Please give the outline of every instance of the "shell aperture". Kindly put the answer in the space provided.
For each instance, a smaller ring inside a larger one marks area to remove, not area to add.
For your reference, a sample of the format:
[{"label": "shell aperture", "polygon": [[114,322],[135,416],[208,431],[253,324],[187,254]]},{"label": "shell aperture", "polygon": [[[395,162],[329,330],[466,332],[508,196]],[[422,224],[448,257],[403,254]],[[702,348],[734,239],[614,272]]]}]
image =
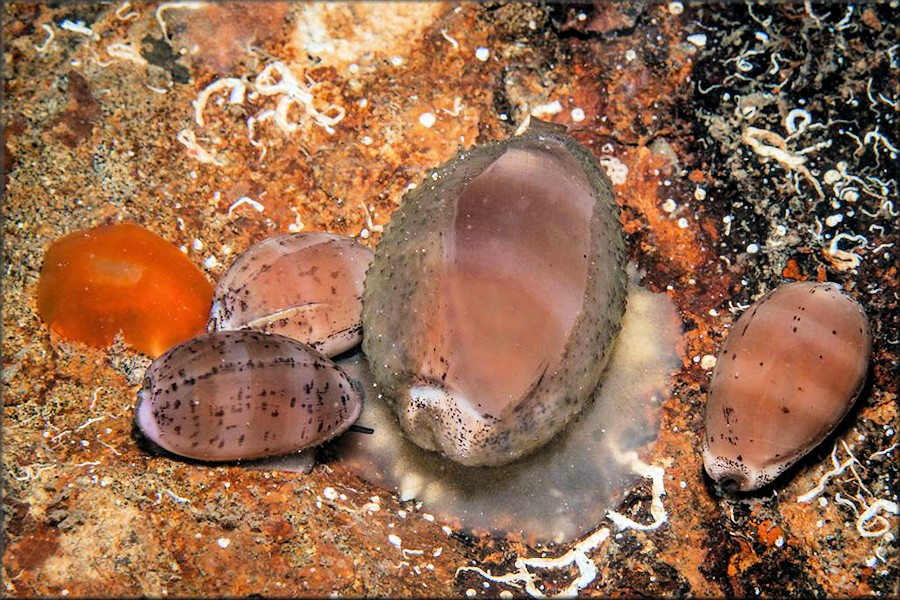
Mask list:
[{"label": "shell aperture", "polygon": [[392,217],[366,278],[363,304],[364,348],[376,380],[393,406],[406,435],[417,444],[468,466],[504,465],[542,446],[580,412],[598,383],[621,322],[625,296],[624,243],[609,182],[589,152],[555,126],[535,121],[523,135],[471,149],[438,168],[424,183],[409,193]]},{"label": "shell aperture", "polygon": [[728,491],[752,491],[768,484],[827,437],[849,411],[863,387],[871,354],[871,337],[867,318],[862,307],[833,283],[799,282],[780,287],[760,299],[744,312],[735,323],[719,355],[710,386],[704,440],[704,461],[706,470],[721,489]]}]

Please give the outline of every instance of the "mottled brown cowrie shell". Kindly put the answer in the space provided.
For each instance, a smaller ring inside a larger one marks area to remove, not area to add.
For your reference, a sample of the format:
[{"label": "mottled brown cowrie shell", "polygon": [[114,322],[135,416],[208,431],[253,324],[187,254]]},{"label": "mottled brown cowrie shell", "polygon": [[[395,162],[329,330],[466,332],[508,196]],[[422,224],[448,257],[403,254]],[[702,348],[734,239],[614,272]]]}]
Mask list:
[{"label": "mottled brown cowrie shell", "polygon": [[295,340],[284,336],[247,330],[203,334],[171,349],[155,360],[147,370],[136,410],[136,423],[148,440],[175,454],[205,461],[225,461],[282,455],[318,445],[347,430],[359,416],[362,406],[361,396],[341,370],[330,360]]},{"label": "mottled brown cowrie shell", "polygon": [[305,232],[277,236],[253,245],[240,255],[223,275],[215,288],[208,331],[240,329],[246,328],[288,336],[309,345],[327,356],[334,356],[358,344],[362,336],[361,322],[363,282],[373,255],[372,251],[350,238],[322,232]]},{"label": "mottled brown cowrie shell", "polygon": [[865,381],[871,353],[871,340],[868,322],[862,307],[833,283],[800,282],[780,287],[753,304],[735,323],[720,353],[712,379],[706,413],[706,429],[704,439],[704,461],[707,472],[721,489],[728,491],[751,491],[766,485],[817,445],[835,428],[851,408]]}]

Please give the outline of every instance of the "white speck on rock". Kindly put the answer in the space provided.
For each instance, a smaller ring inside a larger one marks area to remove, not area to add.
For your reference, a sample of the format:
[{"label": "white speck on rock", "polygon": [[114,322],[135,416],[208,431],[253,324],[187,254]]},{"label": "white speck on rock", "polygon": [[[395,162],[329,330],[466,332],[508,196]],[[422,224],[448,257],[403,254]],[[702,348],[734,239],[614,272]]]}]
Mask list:
[{"label": "white speck on rock", "polygon": [[705,370],[709,370],[715,367],[717,360],[716,356],[707,354],[701,358],[700,363],[701,368]]},{"label": "white speck on rock", "polygon": [[531,116],[541,119],[560,113],[563,109],[562,104],[557,100],[544,104],[536,106],[531,112]]},{"label": "white speck on rock", "polygon": [[626,165],[614,157],[607,157],[605,156],[600,158],[599,163],[604,169],[614,185],[622,185],[627,181],[628,169],[627,165]]},{"label": "white speck on rock", "polygon": [[421,125],[427,128],[431,128],[436,122],[436,117],[433,113],[429,112],[424,112],[419,116],[418,120]]},{"label": "white speck on rock", "polygon": [[687,41],[695,46],[699,48],[705,47],[707,40],[707,35],[700,33],[702,34],[694,34],[687,37]]},{"label": "white speck on rock", "polygon": [[825,221],[826,226],[830,227],[834,227],[838,224],[843,220],[843,214],[835,214],[827,217]]}]

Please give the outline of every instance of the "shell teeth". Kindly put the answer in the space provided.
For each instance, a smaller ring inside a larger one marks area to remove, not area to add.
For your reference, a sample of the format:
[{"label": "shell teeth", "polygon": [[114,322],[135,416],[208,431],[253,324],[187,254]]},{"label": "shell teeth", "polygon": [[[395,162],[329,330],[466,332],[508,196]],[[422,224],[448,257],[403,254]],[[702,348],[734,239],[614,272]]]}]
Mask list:
[{"label": "shell teeth", "polygon": [[410,388],[407,408],[404,414],[407,431],[414,432],[414,441],[422,447],[438,451],[464,465],[470,460],[475,441],[489,425],[489,419],[475,411],[470,401],[456,393],[451,392],[439,386],[418,385]]}]

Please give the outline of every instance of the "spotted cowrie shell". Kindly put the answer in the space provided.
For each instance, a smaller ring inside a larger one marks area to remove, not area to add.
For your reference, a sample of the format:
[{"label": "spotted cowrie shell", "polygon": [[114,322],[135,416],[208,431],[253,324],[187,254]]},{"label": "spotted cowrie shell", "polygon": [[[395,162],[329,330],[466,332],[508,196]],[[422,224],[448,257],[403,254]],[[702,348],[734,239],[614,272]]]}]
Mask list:
[{"label": "spotted cowrie shell", "polygon": [[362,409],[362,397],[346,376],[333,362],[300,342],[284,336],[248,330],[236,330],[203,334],[173,348],[155,360],[147,370],[136,410],[136,424],[147,438],[164,449],[177,455],[205,461],[228,461],[281,455],[316,446],[344,432],[356,421]]},{"label": "spotted cowrie shell", "polygon": [[868,321],[862,306],[847,295],[834,283],[799,282],[783,286],[766,295],[749,307],[734,324],[718,357],[711,383],[707,406],[704,442],[705,469],[723,491],[751,491],[768,484],[827,437],[850,410],[865,383],[871,352],[871,337]]}]

